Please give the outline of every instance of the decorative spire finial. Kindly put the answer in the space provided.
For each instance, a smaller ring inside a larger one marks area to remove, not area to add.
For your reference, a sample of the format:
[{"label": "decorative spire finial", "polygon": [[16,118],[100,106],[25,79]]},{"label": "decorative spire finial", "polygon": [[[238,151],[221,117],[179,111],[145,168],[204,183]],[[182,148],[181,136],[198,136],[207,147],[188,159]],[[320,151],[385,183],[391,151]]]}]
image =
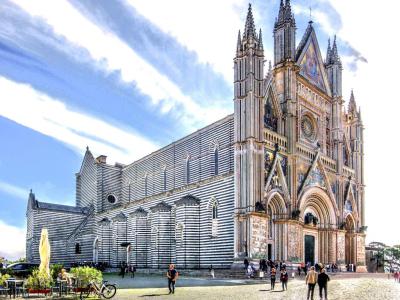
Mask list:
[{"label": "decorative spire finial", "polygon": [[258,40],[259,44],[259,49],[263,49],[262,33],[261,27],[259,30],[259,42]]},{"label": "decorative spire finial", "polygon": [[239,29],[238,33],[237,46],[237,53],[240,52],[241,48],[241,33]]},{"label": "decorative spire finial", "polygon": [[255,38],[256,37],[256,33],[255,29],[254,20],[253,16],[252,11],[251,3],[249,3],[248,12],[247,14],[245,28],[244,33],[244,37],[247,38],[251,37]]}]

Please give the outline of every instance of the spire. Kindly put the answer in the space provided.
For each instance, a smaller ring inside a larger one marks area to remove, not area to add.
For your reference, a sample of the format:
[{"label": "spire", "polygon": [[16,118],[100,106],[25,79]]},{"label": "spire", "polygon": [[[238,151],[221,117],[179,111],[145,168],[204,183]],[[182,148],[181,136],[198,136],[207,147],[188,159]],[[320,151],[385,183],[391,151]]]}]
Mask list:
[{"label": "spire", "polygon": [[332,45],[331,61],[332,63],[336,63],[336,62],[340,64],[341,64],[339,54],[338,56],[338,52],[336,40],[336,34],[334,37],[333,47]]},{"label": "spire", "polygon": [[283,0],[280,1],[280,6],[279,10],[278,17],[277,21],[275,25],[276,25],[284,21],[284,16],[285,8]]},{"label": "spire", "polygon": [[290,0],[286,0],[285,7],[285,20],[290,20],[292,16],[291,7]]},{"label": "spire", "polygon": [[263,48],[262,33],[261,27],[259,30],[259,41],[258,39],[259,45],[259,49],[262,50]]},{"label": "spire", "polygon": [[254,19],[253,17],[251,4],[249,4],[247,18],[246,16],[246,21],[244,33],[243,37],[246,38],[252,37],[255,38],[256,36],[255,26],[254,23]]},{"label": "spire", "polygon": [[330,39],[329,37],[328,41],[328,45],[327,50],[326,59],[325,63],[328,64],[330,63],[330,59],[332,48],[331,50]]},{"label": "spire", "polygon": [[241,33],[239,29],[238,33],[237,46],[237,53],[241,51],[241,42],[242,44],[241,37]]},{"label": "spire", "polygon": [[357,108],[354,95],[353,90],[351,90],[351,94],[349,103],[348,108],[348,113],[355,113],[357,112]]}]

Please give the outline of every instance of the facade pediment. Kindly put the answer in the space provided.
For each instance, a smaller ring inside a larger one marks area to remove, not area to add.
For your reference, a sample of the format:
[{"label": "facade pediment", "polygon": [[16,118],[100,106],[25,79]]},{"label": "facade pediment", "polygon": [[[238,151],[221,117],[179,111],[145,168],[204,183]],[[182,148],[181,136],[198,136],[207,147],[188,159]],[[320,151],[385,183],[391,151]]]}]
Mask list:
[{"label": "facade pediment", "polygon": [[310,24],[306,32],[302,42],[298,50],[297,56],[297,63],[300,68],[300,75],[307,79],[308,83],[309,82],[330,96],[331,94],[323,61],[314,29]]}]

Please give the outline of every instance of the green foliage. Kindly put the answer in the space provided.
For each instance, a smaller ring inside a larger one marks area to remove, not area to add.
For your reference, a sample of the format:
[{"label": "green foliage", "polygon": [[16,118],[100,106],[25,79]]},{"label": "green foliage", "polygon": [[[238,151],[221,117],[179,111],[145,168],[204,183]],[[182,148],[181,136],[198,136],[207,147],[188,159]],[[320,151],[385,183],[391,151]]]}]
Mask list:
[{"label": "green foliage", "polygon": [[77,286],[82,288],[87,286],[90,282],[91,281],[93,281],[99,284],[101,284],[103,278],[102,273],[102,272],[96,269],[91,267],[86,266],[84,267],[71,268],[71,269],[70,273],[74,276],[77,281]]},{"label": "green foliage", "polygon": [[31,289],[45,289],[50,288],[53,282],[51,276],[50,276],[45,272],[40,272],[40,271],[36,269],[32,271],[32,275],[29,276],[26,283],[26,286]]},{"label": "green foliage", "polygon": [[5,275],[0,275],[0,286],[5,286],[6,280],[10,278],[11,276],[8,274],[3,274]]},{"label": "green foliage", "polygon": [[50,266],[50,272],[51,276],[54,281],[56,280],[59,274],[60,274],[63,267],[63,265],[61,264],[54,264]]}]

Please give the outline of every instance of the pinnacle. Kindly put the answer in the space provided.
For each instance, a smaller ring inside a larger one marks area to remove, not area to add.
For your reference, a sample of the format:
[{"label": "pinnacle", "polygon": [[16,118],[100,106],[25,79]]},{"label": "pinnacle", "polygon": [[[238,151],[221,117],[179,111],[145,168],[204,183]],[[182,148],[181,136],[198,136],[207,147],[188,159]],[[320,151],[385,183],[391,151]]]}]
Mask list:
[{"label": "pinnacle", "polygon": [[262,33],[262,31],[260,27],[259,34],[259,42],[258,40],[259,44],[259,49],[263,49]]},{"label": "pinnacle", "polygon": [[243,37],[249,38],[250,37],[256,38],[256,34],[254,22],[254,18],[253,17],[251,4],[249,4],[248,11],[247,15],[246,20],[245,28]]}]

